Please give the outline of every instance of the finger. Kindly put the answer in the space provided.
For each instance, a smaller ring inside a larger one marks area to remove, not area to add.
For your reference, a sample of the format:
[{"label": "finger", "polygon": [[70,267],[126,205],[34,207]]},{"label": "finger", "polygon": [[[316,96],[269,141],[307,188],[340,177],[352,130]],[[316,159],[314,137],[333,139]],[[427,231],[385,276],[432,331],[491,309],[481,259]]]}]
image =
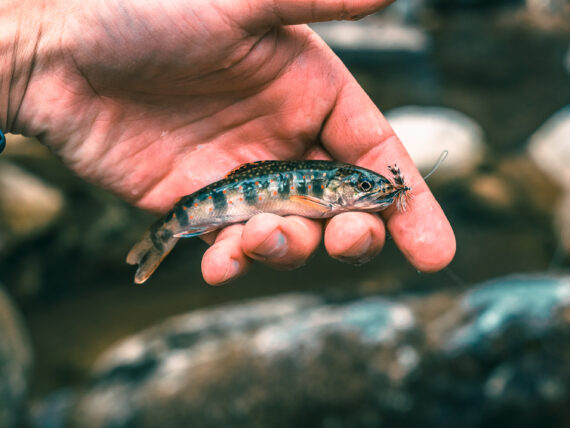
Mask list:
[{"label": "finger", "polygon": [[322,235],[322,224],[318,221],[296,216],[281,217],[273,214],[264,213],[255,216],[246,223],[243,233],[241,245],[245,254],[255,260],[261,261],[275,267],[291,269],[304,265],[311,254],[318,248]]},{"label": "finger", "polygon": [[356,20],[380,10],[395,0],[282,0],[278,1],[267,0],[265,1],[254,2],[249,14],[244,14],[242,2],[230,2],[236,5],[233,15],[236,22],[249,30],[278,25],[290,25],[325,21],[336,20]]},{"label": "finger", "polygon": [[327,151],[336,159],[361,165],[388,176],[387,166],[397,163],[408,185],[413,185],[411,192],[413,198],[406,211],[401,212],[392,207],[381,213],[396,244],[407,258],[417,269],[428,272],[442,269],[451,261],[455,253],[455,238],[449,222],[403,146],[383,116],[373,103],[347,71],[346,83],[340,91],[338,99],[322,131],[321,140]]},{"label": "finger", "polygon": [[320,144],[316,144],[311,146],[310,146],[303,156],[304,159],[311,160],[332,160],[331,156],[328,154]]},{"label": "finger", "polygon": [[226,227],[219,232],[212,246],[204,253],[201,266],[203,276],[205,281],[211,285],[219,285],[236,278],[245,273],[250,266],[251,262],[245,255],[241,249],[241,237],[244,226],[240,224]]},{"label": "finger", "polygon": [[374,214],[350,212],[340,214],[332,218],[328,223],[325,229],[325,246],[330,256],[339,260],[355,264],[361,264],[369,261],[379,254],[385,242],[385,229],[382,220]]}]

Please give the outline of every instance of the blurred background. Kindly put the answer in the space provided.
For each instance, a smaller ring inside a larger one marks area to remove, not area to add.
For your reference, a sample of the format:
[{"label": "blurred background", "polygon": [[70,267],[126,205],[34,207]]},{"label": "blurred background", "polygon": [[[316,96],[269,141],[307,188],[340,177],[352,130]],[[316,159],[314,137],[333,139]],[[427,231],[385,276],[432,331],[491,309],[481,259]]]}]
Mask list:
[{"label": "blurred background", "polygon": [[10,134],[0,165],[0,427],[26,426],[37,427],[240,426],[390,427],[570,426],[570,11],[569,0],[399,0],[383,12],[356,22],[325,23],[312,26],[342,59],[395,128],[423,173],[429,171],[444,149],[450,155],[428,182],[452,223],[457,239],[457,255],[448,269],[428,276],[413,269],[390,241],[378,259],[359,268],[331,260],[322,248],[303,269],[282,273],[257,264],[247,276],[221,288],[207,287],[200,275],[200,259],[206,245],[197,239],[182,241],[145,286],[132,285],[133,269],[124,262],[126,253],[154,218],[77,178],[37,142]]}]

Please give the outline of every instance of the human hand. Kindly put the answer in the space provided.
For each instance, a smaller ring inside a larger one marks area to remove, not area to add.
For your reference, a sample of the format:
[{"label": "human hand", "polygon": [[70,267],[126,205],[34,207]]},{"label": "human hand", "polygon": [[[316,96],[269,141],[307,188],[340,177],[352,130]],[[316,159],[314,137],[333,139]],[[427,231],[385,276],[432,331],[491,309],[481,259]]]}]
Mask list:
[{"label": "human hand", "polygon": [[[180,197],[224,176],[226,172],[245,162],[264,159],[333,158],[386,173],[386,165],[397,163],[408,183],[417,183],[412,190],[414,199],[405,213],[389,208],[379,216],[365,213],[344,213],[329,220],[324,229],[325,247],[332,257],[359,264],[375,257],[384,245],[386,224],[398,247],[416,268],[431,272],[447,265],[455,253],[455,240],[448,221],[387,122],[341,62],[323,42],[303,23],[363,16],[385,6],[389,0],[256,1],[236,0],[172,0],[154,1],[86,0],[80,3],[51,0],[41,11],[38,4],[20,20],[22,34],[30,27],[28,48],[15,57],[16,82],[0,111],[0,124],[6,130],[39,137],[81,176],[108,189],[141,208],[163,213]],[[285,218],[262,213],[243,225],[232,225],[206,238],[213,245],[203,254],[202,271],[206,282],[218,285],[244,273],[253,259],[278,267],[292,268],[303,264],[319,244],[323,233],[323,222],[295,216]],[[26,26],[30,14],[41,24]]]}]

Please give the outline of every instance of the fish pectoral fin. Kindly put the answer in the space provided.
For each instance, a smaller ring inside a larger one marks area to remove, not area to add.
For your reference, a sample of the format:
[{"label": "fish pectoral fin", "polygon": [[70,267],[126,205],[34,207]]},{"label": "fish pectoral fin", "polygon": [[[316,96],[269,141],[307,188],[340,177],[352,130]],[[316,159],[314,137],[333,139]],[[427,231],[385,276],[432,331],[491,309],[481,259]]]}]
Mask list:
[{"label": "fish pectoral fin", "polygon": [[189,238],[199,236],[215,230],[218,228],[216,227],[198,227],[196,228],[191,228],[187,230],[173,235],[174,237],[179,238]]},{"label": "fish pectoral fin", "polygon": [[293,195],[289,197],[290,201],[301,203],[313,209],[316,209],[322,212],[323,214],[328,212],[332,209],[332,205],[329,204],[317,198],[309,196],[303,195]]}]

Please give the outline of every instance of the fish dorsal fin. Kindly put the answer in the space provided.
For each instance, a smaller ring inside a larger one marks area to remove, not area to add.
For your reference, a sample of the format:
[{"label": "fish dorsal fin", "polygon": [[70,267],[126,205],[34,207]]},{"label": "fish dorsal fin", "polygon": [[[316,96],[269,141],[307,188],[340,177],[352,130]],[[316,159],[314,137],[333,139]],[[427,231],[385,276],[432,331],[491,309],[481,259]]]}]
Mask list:
[{"label": "fish dorsal fin", "polygon": [[250,170],[254,170],[258,169],[263,168],[264,164],[273,164],[277,161],[271,160],[260,160],[262,161],[257,161],[240,165],[232,170],[226,174],[225,178],[240,174]]}]

